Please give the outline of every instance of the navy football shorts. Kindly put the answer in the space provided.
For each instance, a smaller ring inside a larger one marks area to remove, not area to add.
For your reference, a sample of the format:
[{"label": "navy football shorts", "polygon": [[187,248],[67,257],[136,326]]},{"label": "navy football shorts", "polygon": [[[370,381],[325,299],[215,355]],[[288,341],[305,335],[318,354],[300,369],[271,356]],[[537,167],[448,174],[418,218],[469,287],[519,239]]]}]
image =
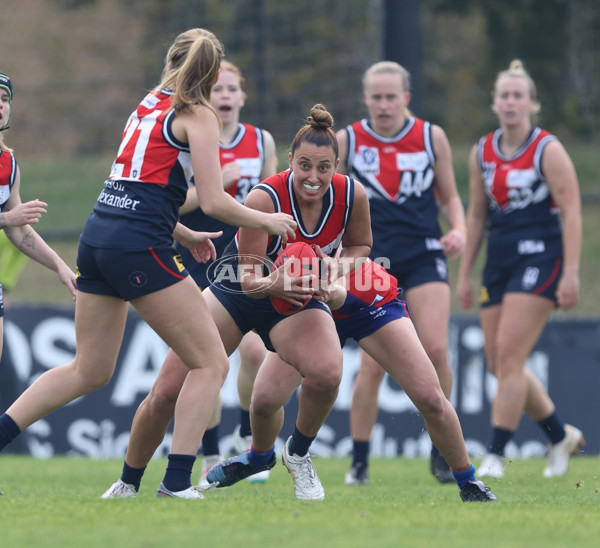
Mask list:
[{"label": "navy football shorts", "polygon": [[386,268],[398,281],[398,286],[405,292],[414,287],[432,282],[441,282],[448,283],[448,269],[446,259],[442,251],[428,251],[411,260]]},{"label": "navy football shorts", "polygon": [[[275,351],[269,336],[270,331],[275,325],[290,316],[278,313],[273,307],[269,298],[257,299],[250,298],[240,291],[227,291],[228,286],[223,284],[211,284],[210,289],[215,296],[227,310],[234,320],[240,331],[244,334],[254,329],[260,337],[268,350]],[[329,307],[323,303],[312,298],[302,310],[317,308],[331,314]]]},{"label": "navy football shorts", "polygon": [[527,293],[548,298],[556,303],[557,299],[556,293],[562,269],[562,258],[532,255],[522,256],[515,264],[508,268],[497,265],[486,264],[483,275],[480,299],[481,308],[501,304],[504,294],[514,292]]},{"label": "navy football shorts", "polygon": [[92,247],[80,241],[78,249],[77,264],[77,289],[83,292],[116,297],[128,301],[168,287],[184,279],[188,274],[180,259],[179,255],[174,248],[167,246],[134,251],[119,249]]},{"label": "navy football shorts", "polygon": [[378,307],[371,306],[358,311],[348,318],[336,320],[336,327],[342,347],[348,338],[352,338],[357,341],[372,334],[389,322],[404,317],[410,317],[408,307],[404,301],[398,299]]}]

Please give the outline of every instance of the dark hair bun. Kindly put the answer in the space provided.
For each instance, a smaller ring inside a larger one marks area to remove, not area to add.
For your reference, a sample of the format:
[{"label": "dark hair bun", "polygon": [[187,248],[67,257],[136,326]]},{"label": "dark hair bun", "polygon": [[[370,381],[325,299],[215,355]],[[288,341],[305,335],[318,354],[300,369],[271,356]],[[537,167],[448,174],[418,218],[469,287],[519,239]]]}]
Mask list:
[{"label": "dark hair bun", "polygon": [[310,111],[310,115],[307,120],[309,124],[313,127],[317,127],[323,129],[327,129],[332,128],[334,121],[332,115],[327,111],[326,107],[321,104],[315,104]]}]

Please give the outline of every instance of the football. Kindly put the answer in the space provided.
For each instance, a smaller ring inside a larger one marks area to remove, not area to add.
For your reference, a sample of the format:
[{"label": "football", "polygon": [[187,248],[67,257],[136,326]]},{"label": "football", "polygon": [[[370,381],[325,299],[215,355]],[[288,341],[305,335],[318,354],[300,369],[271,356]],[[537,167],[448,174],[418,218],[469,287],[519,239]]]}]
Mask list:
[{"label": "football", "polygon": [[[316,254],[311,246],[303,242],[294,242],[283,249],[271,267],[272,272],[289,260],[293,262],[288,272],[290,276],[295,277],[312,272],[318,263]],[[271,297],[271,301],[274,308],[281,314],[290,315],[303,309],[308,303],[311,297],[308,297],[301,306],[295,306],[283,299],[276,297]]]}]

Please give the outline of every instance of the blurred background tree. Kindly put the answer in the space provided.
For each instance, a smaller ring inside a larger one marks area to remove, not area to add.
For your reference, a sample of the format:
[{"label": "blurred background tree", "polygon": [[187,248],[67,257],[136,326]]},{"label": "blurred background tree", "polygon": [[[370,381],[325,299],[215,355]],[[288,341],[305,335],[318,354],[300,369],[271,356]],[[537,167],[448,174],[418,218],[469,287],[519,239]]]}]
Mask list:
[{"label": "blurred background tree", "polygon": [[140,95],[158,81],[166,48],[176,34],[194,25],[212,29],[224,42],[228,57],[241,67],[247,77],[248,97],[244,118],[271,131],[279,144],[287,144],[313,103],[324,102],[335,116],[338,128],[365,113],[361,100],[361,74],[370,64],[385,57],[390,42],[413,48],[412,72],[418,84],[413,104],[418,114],[444,126],[452,142],[472,142],[496,123],[488,108],[495,75],[514,58],[521,58],[538,85],[542,109],[541,123],[563,139],[596,140],[599,120],[600,71],[596,65],[599,53],[600,3],[595,0],[504,0],[498,3],[467,0],[297,0],[293,3],[265,0],[4,0],[0,37],[1,69],[9,73],[15,85],[14,127],[9,138],[21,157],[26,155],[66,157],[77,154],[112,153],[128,114]]}]

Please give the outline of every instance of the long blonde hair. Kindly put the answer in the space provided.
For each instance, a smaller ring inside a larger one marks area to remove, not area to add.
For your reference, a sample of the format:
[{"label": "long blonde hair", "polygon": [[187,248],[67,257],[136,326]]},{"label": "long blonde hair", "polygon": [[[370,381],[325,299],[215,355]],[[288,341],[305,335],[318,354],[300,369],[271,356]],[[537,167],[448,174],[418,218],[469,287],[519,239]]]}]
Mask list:
[{"label": "long blonde hair", "polygon": [[222,44],[212,32],[199,28],[194,28],[179,34],[169,49],[165,59],[165,64],[159,86],[160,89],[169,89],[173,91],[172,108],[179,110],[189,109],[191,105],[201,104],[214,111],[210,104],[210,93],[218,74],[219,69],[224,53],[224,48]]}]

